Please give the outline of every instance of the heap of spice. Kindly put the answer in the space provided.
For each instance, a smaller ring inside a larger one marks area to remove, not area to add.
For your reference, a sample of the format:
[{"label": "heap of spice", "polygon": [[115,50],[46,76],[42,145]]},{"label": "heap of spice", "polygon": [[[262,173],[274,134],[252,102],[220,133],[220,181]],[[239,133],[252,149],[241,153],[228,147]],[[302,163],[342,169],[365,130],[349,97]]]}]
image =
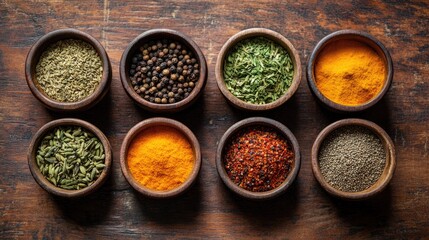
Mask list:
[{"label": "heap of spice", "polygon": [[166,191],[174,189],[183,184],[190,176],[195,164],[195,155],[192,146],[185,136],[179,131],[171,127],[165,126],[155,126],[146,129],[139,133],[132,141],[128,149],[127,156],[127,164],[133,178],[140,184],[148,189],[160,191]]},{"label": "heap of spice", "polygon": [[87,97],[93,93],[99,84],[102,78],[103,69],[102,62],[100,57],[92,45],[84,41],[75,39],[59,40],[47,48],[42,54],[36,66],[36,78],[37,84],[49,98],[61,102],[77,102]]},{"label": "heap of spice", "polygon": [[234,135],[226,146],[222,160],[229,178],[237,185],[242,188],[254,192],[262,192],[274,189],[281,185],[285,180],[292,169],[294,162],[294,153],[291,146],[285,138],[275,130],[271,128],[260,126],[251,126],[241,130]]},{"label": "heap of spice", "polygon": [[83,128],[76,126],[62,126],[54,129],[44,137],[39,146],[36,155],[36,162],[42,175],[54,185],[61,188],[71,190],[77,190],[82,189],[91,185],[96,181],[105,167],[104,163],[105,159],[104,148],[99,139],[90,132]]},{"label": "heap of spice", "polygon": [[368,129],[360,126],[346,126],[335,130],[324,140],[318,154],[320,169],[323,176],[330,185],[339,190],[347,192],[355,192],[362,191],[371,187],[380,177],[384,169],[386,162],[386,156],[384,148],[379,137]]},{"label": "heap of spice", "polygon": [[266,104],[277,100],[288,90],[292,83],[294,72],[294,68],[289,53],[280,45],[273,41],[263,37],[256,37],[243,40],[236,44],[228,54],[224,63],[224,79],[227,89],[236,97],[246,102],[254,104]]},{"label": "heap of spice", "polygon": [[372,48],[365,44],[354,40],[338,40],[327,45],[322,51],[316,60],[315,69],[315,79],[317,87],[324,96],[334,102],[342,105],[355,106],[363,104],[373,99],[380,92],[384,85],[386,77],[386,70],[385,65],[382,59]]},{"label": "heap of spice", "polygon": [[130,79],[134,90],[138,94],[144,99],[150,102],[160,104],[169,104],[178,102],[188,97],[197,83],[200,73],[198,60],[194,57],[194,53],[178,42],[165,39],[158,41],[152,41],[142,46],[134,55],[131,60],[131,64],[129,72]]}]

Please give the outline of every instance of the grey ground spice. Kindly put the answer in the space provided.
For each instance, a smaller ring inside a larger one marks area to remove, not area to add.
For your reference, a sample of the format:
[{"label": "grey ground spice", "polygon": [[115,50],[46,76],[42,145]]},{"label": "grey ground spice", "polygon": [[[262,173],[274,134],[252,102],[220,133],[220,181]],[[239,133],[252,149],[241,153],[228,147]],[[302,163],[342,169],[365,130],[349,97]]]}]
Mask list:
[{"label": "grey ground spice", "polygon": [[42,54],[36,68],[36,79],[40,87],[46,95],[54,100],[62,102],[77,102],[87,97],[94,92],[101,80],[103,71],[102,61],[95,49],[88,43],[82,40],[70,39],[58,41],[47,48]]},{"label": "grey ground spice", "polygon": [[333,131],[323,142],[319,151],[319,163],[321,172],[327,182],[336,189],[347,192],[358,192],[369,188],[379,179],[385,166],[386,159],[384,147],[379,137],[370,130],[360,126],[346,126]]}]

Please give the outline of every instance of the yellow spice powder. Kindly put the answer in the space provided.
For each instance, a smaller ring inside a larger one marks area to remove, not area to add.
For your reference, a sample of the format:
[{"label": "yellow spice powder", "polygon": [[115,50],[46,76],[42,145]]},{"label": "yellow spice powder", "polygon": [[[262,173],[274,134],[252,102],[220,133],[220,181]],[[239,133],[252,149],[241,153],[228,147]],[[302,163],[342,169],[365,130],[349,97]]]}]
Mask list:
[{"label": "yellow spice powder", "polygon": [[339,104],[353,106],[364,104],[374,98],[381,90],[385,82],[386,71],[384,62],[380,56],[370,47],[363,43],[352,40],[338,40],[325,47],[316,60],[315,71],[316,84],[321,93],[326,97],[332,101]]},{"label": "yellow spice powder", "polygon": [[185,182],[192,172],[195,162],[194,152],[192,146],[183,134],[174,128],[165,126],[155,126],[147,129],[138,134],[133,140],[128,149],[127,160],[129,169],[134,179],[143,186],[153,190],[158,190],[163,191],[175,189]]}]

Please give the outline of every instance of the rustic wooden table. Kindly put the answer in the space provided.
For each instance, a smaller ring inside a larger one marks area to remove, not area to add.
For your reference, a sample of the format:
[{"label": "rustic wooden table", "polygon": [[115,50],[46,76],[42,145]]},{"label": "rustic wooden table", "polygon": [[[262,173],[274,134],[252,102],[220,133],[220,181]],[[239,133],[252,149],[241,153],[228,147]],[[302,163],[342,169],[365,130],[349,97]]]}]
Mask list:
[{"label": "rustic wooden table", "polygon": [[[340,4],[335,1],[298,1],[294,3],[259,0],[245,2],[237,1],[174,1],[168,2],[146,1],[15,1],[0,0],[0,186],[0,238],[47,239],[106,238],[118,239],[135,238],[222,238],[355,239],[424,239],[429,237],[429,53],[429,5],[427,1],[388,3],[366,1]],[[392,55],[395,69],[393,86],[383,100],[368,111],[351,115],[335,114],[322,109],[311,95],[304,76],[294,99],[277,110],[260,113],[247,113],[234,109],[227,104],[216,85],[214,71],[217,55],[226,40],[238,31],[251,27],[263,27],[275,30],[287,37],[299,51],[304,69],[309,55],[318,41],[329,33],[341,29],[353,29],[367,31],[383,42]],[[202,97],[194,106],[178,114],[162,115],[181,121],[195,133],[202,147],[203,163],[198,182],[189,192],[179,198],[166,201],[156,201],[142,198],[133,191],[122,175],[119,163],[119,149],[124,136],[133,125],[147,118],[160,115],[144,111],[135,106],[125,93],[119,80],[118,65],[122,52],[130,41],[145,30],[164,27],[179,30],[190,36],[201,48],[206,57],[209,71],[208,82]],[[49,31],[68,27],[73,27],[91,34],[101,42],[110,56],[113,69],[113,76],[110,94],[93,109],[83,113],[61,114],[48,111],[32,95],[25,82],[24,65],[27,52],[34,42]],[[277,199],[266,202],[245,201],[229,192],[218,177],[214,162],[217,143],[224,132],[235,122],[250,116],[264,116],[283,122],[297,136],[302,152],[302,167],[293,188]],[[347,202],[334,199],[324,192],[313,177],[310,162],[310,149],[319,131],[333,121],[349,117],[356,117],[371,120],[382,126],[395,142],[397,155],[397,168],[390,185],[382,194],[371,200],[360,202]],[[96,193],[84,199],[73,201],[54,198],[39,187],[33,179],[27,165],[26,152],[32,136],[43,125],[52,120],[66,117],[74,117],[86,120],[98,126],[110,140],[114,155],[113,173],[107,183]]]}]

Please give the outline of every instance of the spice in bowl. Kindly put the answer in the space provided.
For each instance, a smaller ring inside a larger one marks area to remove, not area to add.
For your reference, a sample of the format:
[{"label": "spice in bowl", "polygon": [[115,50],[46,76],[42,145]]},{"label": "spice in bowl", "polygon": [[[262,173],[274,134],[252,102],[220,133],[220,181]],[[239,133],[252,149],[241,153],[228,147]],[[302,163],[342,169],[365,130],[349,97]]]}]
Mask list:
[{"label": "spice in bowl", "polygon": [[152,103],[163,104],[170,104],[178,102],[188,97],[196,85],[200,74],[200,65],[193,52],[178,42],[164,39],[157,41],[152,41],[144,45],[136,52],[132,58],[129,73],[131,84],[135,92],[144,99]]},{"label": "spice in bowl", "polygon": [[263,192],[272,190],[280,186],[286,179],[293,168],[295,156],[290,143],[279,133],[275,130],[271,128],[263,126],[249,126],[239,131],[234,135],[226,146],[222,159],[228,177],[238,186],[246,190],[254,192]]},{"label": "spice in bowl", "polygon": [[344,126],[335,130],[324,139],[320,148],[318,155],[320,171],[326,182],[333,187],[344,192],[357,192],[365,190],[374,185],[381,176],[384,170],[386,163],[386,155],[384,147],[379,137],[369,129],[361,126]]},{"label": "spice in bowl", "polygon": [[352,106],[356,106],[364,104],[376,97],[381,92],[386,80],[386,68],[383,59],[369,46],[364,43],[358,41],[345,39],[343,40],[337,40],[327,45],[321,52],[317,58],[315,65],[315,73],[314,71],[316,85],[322,95],[334,102],[341,105]]},{"label": "spice in bowl", "polygon": [[59,40],[47,48],[42,54],[36,66],[36,70],[35,74],[38,87],[50,98],[56,101],[63,102],[77,102],[91,95],[101,82],[103,71],[103,65],[100,57],[92,45],[82,40],[73,39]]},{"label": "spice in bowl", "polygon": [[151,190],[160,191],[167,191],[175,189],[182,185],[190,176],[195,166],[195,155],[191,144],[184,134],[172,127],[166,126],[151,126],[137,134],[130,144],[128,148],[126,159],[129,170],[133,178],[141,185]]},{"label": "spice in bowl", "polygon": [[43,138],[37,150],[36,157],[37,166],[44,177],[55,186],[63,189],[72,190],[78,190],[90,186],[98,179],[105,167],[105,154],[103,145],[95,135],[84,128],[76,126],[61,126],[55,128],[45,136]]},{"label": "spice in bowl", "polygon": [[294,74],[294,67],[290,56],[287,50],[277,43],[265,37],[255,37],[245,39],[237,43],[228,54],[225,59],[223,71],[225,84],[228,90],[236,97],[243,101],[253,104],[265,104],[273,102],[280,98],[291,86]]}]

